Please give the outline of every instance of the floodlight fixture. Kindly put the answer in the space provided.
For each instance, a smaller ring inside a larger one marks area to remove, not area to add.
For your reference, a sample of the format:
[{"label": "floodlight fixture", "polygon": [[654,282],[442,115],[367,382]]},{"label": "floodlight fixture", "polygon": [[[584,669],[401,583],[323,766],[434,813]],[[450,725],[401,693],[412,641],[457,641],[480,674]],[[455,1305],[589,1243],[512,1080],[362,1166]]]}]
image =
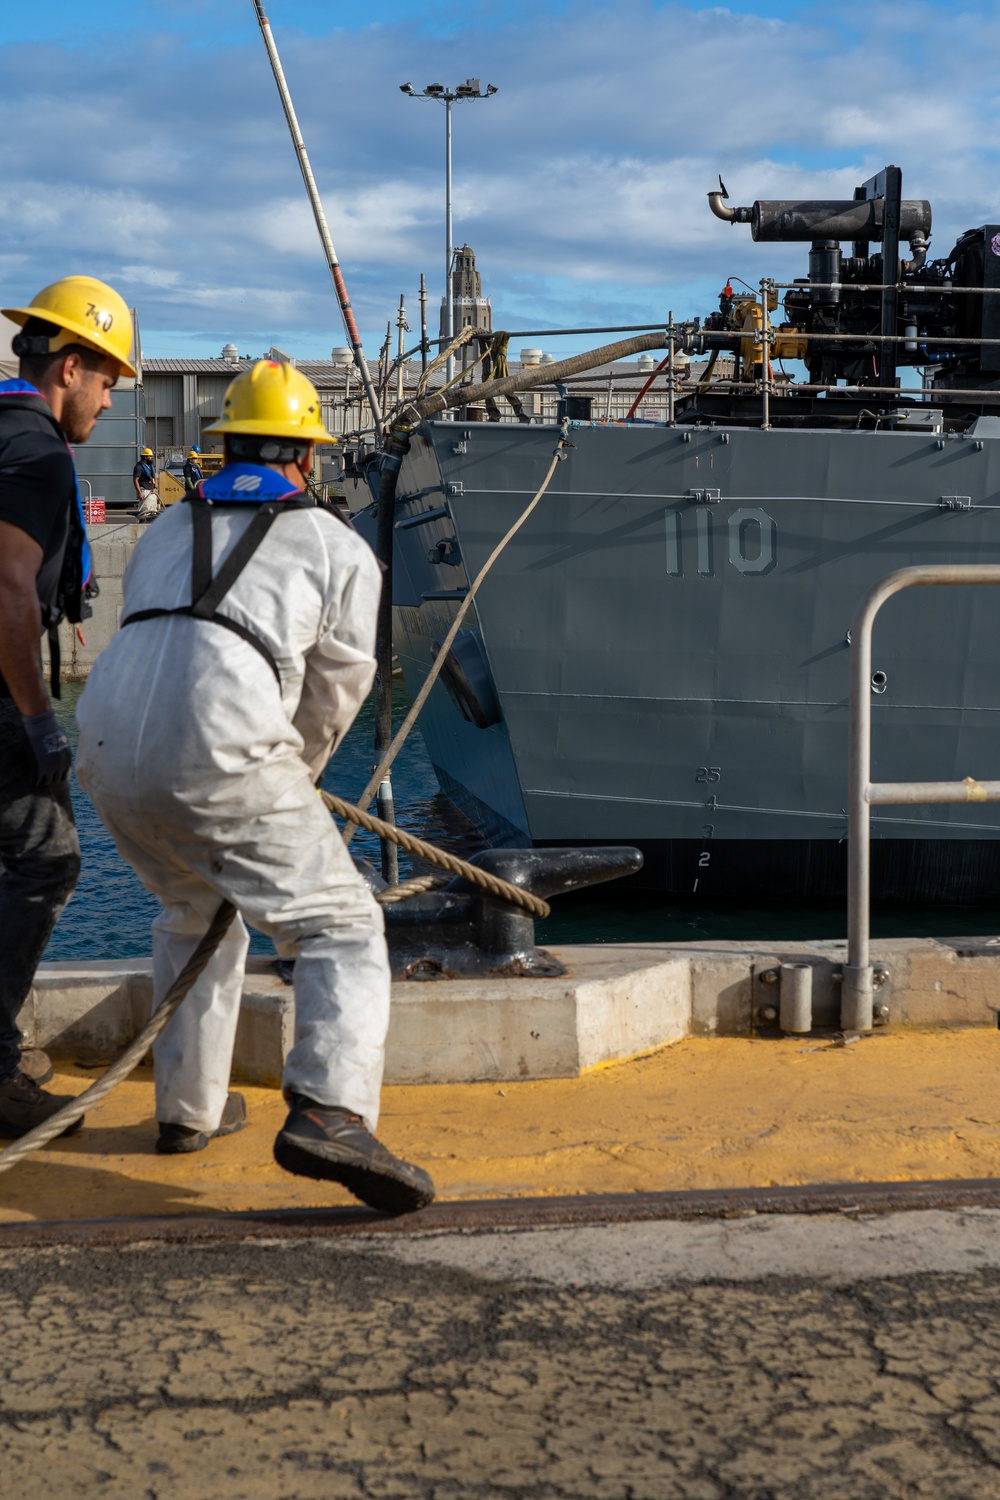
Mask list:
[{"label": "floodlight fixture", "polygon": [[[445,335],[450,344],[454,332],[452,268],[454,256],[452,226],[452,147],[451,106],[456,101],[488,98],[498,91],[497,86],[489,84],[484,94],[479,78],[468,78],[464,83],[450,89],[439,83],[428,84],[422,91],[415,91],[410,84],[400,86],[402,91],[412,97],[436,100],[445,104],[446,110],[446,251],[445,312]],[[447,363],[447,380],[453,377],[454,360],[450,357]]]}]

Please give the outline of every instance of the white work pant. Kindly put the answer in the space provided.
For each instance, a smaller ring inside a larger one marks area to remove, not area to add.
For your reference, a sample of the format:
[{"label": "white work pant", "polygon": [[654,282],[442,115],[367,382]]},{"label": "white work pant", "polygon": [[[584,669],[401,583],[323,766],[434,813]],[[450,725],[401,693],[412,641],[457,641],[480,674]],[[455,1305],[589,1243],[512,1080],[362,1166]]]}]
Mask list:
[{"label": "white work pant", "polygon": [[139,504],[137,510],[137,517],[142,520],[154,517],[161,511],[157,491],[140,489],[139,494]]},{"label": "white work pant", "polygon": [[208,1132],[217,1129],[226,1099],[249,939],[242,917],[272,937],[281,954],[294,958],[295,1042],[284,1067],[284,1090],[360,1114],[372,1131],[377,1123],[389,1008],[390,977],[381,910],[358,875],[336,827],[312,785],[305,765],[297,758],[180,791],[136,787],[131,796],[82,777],[119,850],[164,907],[153,925],[154,1004],[158,1004],[192,953],[223,897],[241,912],[198,982],[154,1045],[157,1120]]}]

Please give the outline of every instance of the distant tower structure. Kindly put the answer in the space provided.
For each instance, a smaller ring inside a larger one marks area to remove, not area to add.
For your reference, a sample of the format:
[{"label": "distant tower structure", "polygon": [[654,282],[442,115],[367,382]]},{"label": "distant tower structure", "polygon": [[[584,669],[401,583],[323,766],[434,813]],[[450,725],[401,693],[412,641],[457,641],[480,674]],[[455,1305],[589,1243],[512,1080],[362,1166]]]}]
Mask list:
[{"label": "distant tower structure", "polygon": [[[492,311],[489,297],[482,296],[482,277],[476,268],[475,253],[467,244],[455,251],[452,276],[453,328],[456,335],[464,327],[471,326],[492,331]],[[473,341],[460,351],[461,364],[464,369],[475,357],[479,350]],[[439,335],[444,339],[446,331],[446,304],[442,297]]]}]

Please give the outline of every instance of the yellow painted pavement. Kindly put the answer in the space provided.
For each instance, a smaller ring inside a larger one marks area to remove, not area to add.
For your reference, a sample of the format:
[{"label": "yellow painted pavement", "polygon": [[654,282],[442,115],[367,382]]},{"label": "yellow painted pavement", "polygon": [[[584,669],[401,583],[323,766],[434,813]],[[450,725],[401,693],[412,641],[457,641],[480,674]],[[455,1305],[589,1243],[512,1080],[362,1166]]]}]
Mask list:
[{"label": "yellow painted pavement", "polygon": [[[1000,1176],[1000,1031],[878,1033],[846,1048],[806,1040],[689,1039],[645,1057],[595,1070],[578,1079],[494,1084],[386,1088],[379,1134],[390,1148],[432,1171],[442,1199],[759,1186],[787,1183]],[[353,1201],[341,1189],[291,1177],[274,1165],[270,1148],[286,1110],[278,1091],[245,1087],[251,1121],[243,1133],[213,1142],[203,1153],[172,1157],[155,1156],[151,1071],[143,1067],[89,1116],[79,1137],[53,1144],[0,1179],[0,1222],[309,1207]],[[96,1077],[95,1072],[66,1066],[49,1088],[78,1092]]]}]

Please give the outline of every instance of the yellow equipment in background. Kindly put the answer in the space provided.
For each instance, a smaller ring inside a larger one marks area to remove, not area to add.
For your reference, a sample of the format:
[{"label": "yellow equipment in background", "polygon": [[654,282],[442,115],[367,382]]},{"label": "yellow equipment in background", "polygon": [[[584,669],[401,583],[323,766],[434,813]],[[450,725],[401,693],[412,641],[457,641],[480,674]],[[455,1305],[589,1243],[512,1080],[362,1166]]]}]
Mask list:
[{"label": "yellow equipment in background", "polygon": [[[730,315],[731,324],[746,336],[740,339],[741,379],[745,381],[756,381],[761,379],[762,349],[760,335],[763,325],[763,312],[760,300],[752,293],[734,295]],[[770,359],[805,359],[809,341],[803,337],[802,331],[788,324],[777,326],[769,325]],[[776,289],[767,291],[767,306],[769,314],[777,309],[778,299]]]},{"label": "yellow equipment in background", "polygon": [[159,472],[157,491],[160,504],[166,506],[176,503],[184,498],[185,490],[183,480],[169,470],[164,469]]},{"label": "yellow equipment in background", "polygon": [[[163,468],[158,473],[158,494],[161,506],[168,506],[183,500],[186,492],[183,476],[179,469]],[[219,453],[201,453],[199,457],[202,473],[205,478],[219,471],[223,466],[223,455]]]}]

